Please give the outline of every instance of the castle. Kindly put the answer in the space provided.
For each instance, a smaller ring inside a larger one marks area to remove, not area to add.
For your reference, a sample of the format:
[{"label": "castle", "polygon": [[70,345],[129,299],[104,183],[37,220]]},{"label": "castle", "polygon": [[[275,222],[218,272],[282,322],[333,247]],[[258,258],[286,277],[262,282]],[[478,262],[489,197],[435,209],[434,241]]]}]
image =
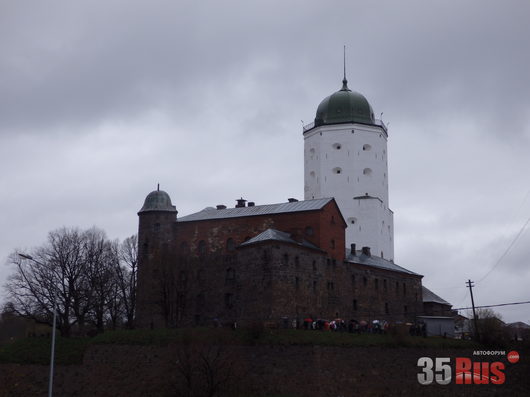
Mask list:
[{"label": "castle", "polygon": [[393,214],[388,205],[387,128],[383,122],[374,118],[372,107],[363,95],[350,90],[345,75],[341,89],[324,99],[318,106],[314,123],[303,127],[304,145],[304,202],[293,199],[278,204],[258,205],[240,198],[232,209],[220,204],[180,218],[168,194],[158,189],[148,194],[139,213],[139,232],[137,322],[142,327],[207,325],[213,322],[246,324],[261,323],[290,324],[295,319],[299,324],[306,318],[405,321],[414,321],[417,315],[424,314],[421,276],[394,263],[393,228]]}]

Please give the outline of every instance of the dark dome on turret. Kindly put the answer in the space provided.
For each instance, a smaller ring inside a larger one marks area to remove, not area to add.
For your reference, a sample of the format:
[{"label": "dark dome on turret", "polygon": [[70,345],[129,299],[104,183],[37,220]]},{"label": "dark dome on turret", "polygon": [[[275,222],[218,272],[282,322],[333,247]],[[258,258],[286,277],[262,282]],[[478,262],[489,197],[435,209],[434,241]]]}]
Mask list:
[{"label": "dark dome on turret", "polygon": [[323,125],[351,123],[374,124],[374,116],[372,108],[368,101],[363,95],[348,88],[346,78],[344,78],[342,88],[338,91],[327,97],[320,103],[317,109],[315,120],[315,127]]},{"label": "dark dome on turret", "polygon": [[177,212],[176,207],[172,205],[170,197],[168,193],[159,190],[155,190],[148,194],[145,200],[144,204],[139,213],[154,211],[171,212]]}]

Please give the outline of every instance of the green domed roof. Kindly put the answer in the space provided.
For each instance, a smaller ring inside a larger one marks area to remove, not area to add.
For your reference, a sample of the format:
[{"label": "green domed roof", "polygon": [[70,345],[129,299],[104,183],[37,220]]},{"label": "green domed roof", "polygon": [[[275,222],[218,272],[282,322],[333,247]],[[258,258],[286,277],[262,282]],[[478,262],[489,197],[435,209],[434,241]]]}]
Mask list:
[{"label": "green domed roof", "polygon": [[176,207],[172,205],[170,197],[165,191],[155,190],[148,194],[146,198],[143,206],[139,212],[140,213],[151,211],[155,211],[176,212]]},{"label": "green domed roof", "polygon": [[346,123],[353,123],[374,124],[374,117],[372,108],[366,98],[360,93],[352,91],[348,88],[346,78],[344,78],[342,88],[338,91],[327,97],[321,102],[317,109],[315,120],[315,126]]}]

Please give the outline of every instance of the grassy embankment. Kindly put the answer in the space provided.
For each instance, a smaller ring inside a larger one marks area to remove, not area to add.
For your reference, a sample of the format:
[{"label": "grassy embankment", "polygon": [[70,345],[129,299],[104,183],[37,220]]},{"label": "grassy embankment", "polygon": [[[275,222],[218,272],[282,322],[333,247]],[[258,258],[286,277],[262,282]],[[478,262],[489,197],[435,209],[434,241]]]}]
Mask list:
[{"label": "grassy embankment", "polygon": [[[391,335],[361,334],[361,335],[337,332],[308,331],[296,330],[253,330],[239,329],[235,331],[227,329],[196,328],[192,329],[123,330],[109,331],[92,338],[85,337],[57,338],[56,347],[56,363],[61,364],[81,364],[84,353],[89,346],[95,344],[148,345],[165,346],[176,343],[199,343],[247,345],[295,345],[318,346],[358,347],[376,346],[389,348],[402,347],[425,348],[480,348],[481,346],[473,342],[440,338],[427,338]],[[48,365],[50,354],[50,338],[24,338],[0,347],[0,363],[41,364]]]}]

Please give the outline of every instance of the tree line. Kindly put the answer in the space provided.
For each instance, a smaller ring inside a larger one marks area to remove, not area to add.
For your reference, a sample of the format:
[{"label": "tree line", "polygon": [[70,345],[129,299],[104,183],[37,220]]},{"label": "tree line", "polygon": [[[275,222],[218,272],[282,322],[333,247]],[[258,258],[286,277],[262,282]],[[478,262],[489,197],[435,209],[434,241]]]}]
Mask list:
[{"label": "tree line", "polygon": [[109,240],[103,230],[94,227],[86,230],[75,228],[60,228],[49,233],[46,241],[43,245],[26,252],[15,251],[9,256],[8,263],[14,267],[4,286],[7,300],[4,310],[32,319],[40,323],[52,324],[54,303],[57,310],[57,328],[63,336],[70,336],[73,331],[80,334],[95,330],[101,333],[104,329],[121,327],[134,328],[134,317],[136,301],[137,259],[137,235],[132,235],[121,242]]}]

